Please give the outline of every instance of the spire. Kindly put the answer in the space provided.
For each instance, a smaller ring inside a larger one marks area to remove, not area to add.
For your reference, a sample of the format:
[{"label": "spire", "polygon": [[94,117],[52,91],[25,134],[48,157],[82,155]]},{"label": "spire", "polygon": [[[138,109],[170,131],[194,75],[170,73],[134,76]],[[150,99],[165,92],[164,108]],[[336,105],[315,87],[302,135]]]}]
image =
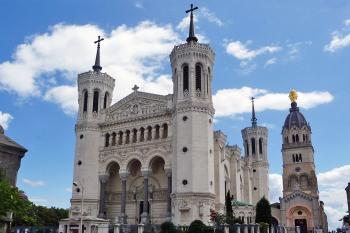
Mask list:
[{"label": "spire", "polygon": [[95,62],[95,65],[93,66],[92,67],[94,71],[99,72],[103,69],[102,68],[100,64],[100,42],[104,40],[104,38],[102,38],[99,36],[98,35],[98,40],[93,43],[97,43],[97,50]]},{"label": "spire", "polygon": [[188,10],[186,10],[186,13],[192,12],[190,14],[190,20],[189,35],[187,39],[186,40],[189,44],[192,41],[196,42],[199,40],[195,37],[194,30],[193,15],[193,11],[198,9],[198,7],[194,7],[193,9],[193,4],[191,4],[191,8]]},{"label": "spire", "polygon": [[257,120],[255,112],[254,101],[255,98],[253,97],[251,97],[252,107],[252,116],[251,120],[252,124],[252,127],[256,127],[257,125]]}]

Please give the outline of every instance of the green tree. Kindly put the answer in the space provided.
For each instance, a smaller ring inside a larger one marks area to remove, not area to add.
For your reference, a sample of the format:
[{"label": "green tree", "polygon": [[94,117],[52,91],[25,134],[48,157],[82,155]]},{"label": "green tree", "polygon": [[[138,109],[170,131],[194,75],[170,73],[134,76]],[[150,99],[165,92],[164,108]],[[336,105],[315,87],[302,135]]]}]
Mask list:
[{"label": "green tree", "polygon": [[201,233],[206,231],[207,229],[205,228],[207,228],[205,224],[200,220],[194,220],[190,225],[188,229],[188,233]]},{"label": "green tree", "polygon": [[271,207],[269,201],[264,197],[262,197],[259,201],[256,206],[256,220],[254,220],[258,223],[267,223],[269,226],[271,223],[271,218],[272,220],[271,211]]},{"label": "green tree", "polygon": [[226,221],[227,223],[231,223],[233,220],[234,219],[233,216],[232,200],[233,198],[231,196],[230,191],[228,191],[225,198],[226,215]]}]

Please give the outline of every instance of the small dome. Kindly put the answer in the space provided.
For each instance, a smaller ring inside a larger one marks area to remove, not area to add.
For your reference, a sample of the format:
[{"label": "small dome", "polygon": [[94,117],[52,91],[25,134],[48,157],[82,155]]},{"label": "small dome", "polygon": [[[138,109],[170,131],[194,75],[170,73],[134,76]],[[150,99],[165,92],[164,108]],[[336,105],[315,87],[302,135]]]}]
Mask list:
[{"label": "small dome", "polygon": [[299,109],[296,102],[292,102],[291,105],[290,112],[286,118],[284,124],[284,129],[290,129],[294,127],[301,128],[304,126],[305,126],[309,127],[307,122],[305,118],[302,113],[299,112]]}]

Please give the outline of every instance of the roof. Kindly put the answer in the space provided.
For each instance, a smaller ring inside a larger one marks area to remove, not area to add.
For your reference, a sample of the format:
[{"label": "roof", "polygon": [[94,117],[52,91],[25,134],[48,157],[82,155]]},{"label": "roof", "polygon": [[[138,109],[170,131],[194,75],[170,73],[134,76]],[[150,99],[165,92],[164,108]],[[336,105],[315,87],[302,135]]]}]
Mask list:
[{"label": "roof", "polygon": [[252,204],[244,203],[246,202],[239,201],[235,199],[233,199],[232,202],[231,201],[233,207],[236,206],[252,206]]},{"label": "roof", "polygon": [[297,103],[296,102],[292,102],[291,105],[290,112],[287,116],[285,120],[283,128],[286,129],[290,129],[294,127],[301,128],[304,126],[306,126],[310,128],[309,125],[306,120],[302,113],[299,112],[299,107],[297,107]]},{"label": "roof", "polygon": [[22,146],[4,134],[4,130],[2,126],[0,124],[0,146],[3,146],[9,148],[18,150],[23,152],[23,153],[27,152],[27,149]]}]

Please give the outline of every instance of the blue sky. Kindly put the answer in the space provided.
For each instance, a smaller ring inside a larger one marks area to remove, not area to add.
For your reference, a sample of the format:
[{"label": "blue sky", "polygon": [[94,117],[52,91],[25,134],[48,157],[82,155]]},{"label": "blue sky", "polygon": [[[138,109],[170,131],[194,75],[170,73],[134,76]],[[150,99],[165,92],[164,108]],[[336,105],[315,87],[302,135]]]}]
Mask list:
[{"label": "blue sky", "polygon": [[[171,92],[170,68],[168,56],[174,44],[183,43],[186,37],[188,20],[184,12],[192,2],[184,1],[107,1],[18,1],[0,1],[3,9],[0,24],[3,32],[0,39],[0,123],[5,126],[7,134],[29,150],[22,162],[17,183],[36,203],[50,206],[69,207],[74,151],[74,128],[77,103],[75,85],[77,73],[89,70],[93,64],[95,53],[94,41],[100,33],[107,39],[102,43],[101,60],[103,70],[116,78],[114,102],[131,92],[131,88],[135,83],[144,91],[165,94]],[[350,113],[348,106],[349,93],[350,21],[350,3],[344,0],[322,1],[238,1],[192,1],[200,8],[196,15],[196,32],[201,42],[210,43],[216,54],[213,85],[214,103],[216,110],[216,128],[226,132],[230,144],[242,144],[240,130],[250,124],[250,108],[249,97],[253,95],[257,97],[256,103],[258,123],[269,128],[269,151],[272,199],[276,200],[280,192],[280,175],[282,171],[281,150],[281,128],[289,108],[288,93],[292,87],[299,91],[299,106],[312,127],[315,158],[320,188],[320,196],[325,202],[332,227],[340,225],[337,221],[345,212],[345,187],[350,178],[350,167],[348,135],[349,125],[347,117]]]}]

